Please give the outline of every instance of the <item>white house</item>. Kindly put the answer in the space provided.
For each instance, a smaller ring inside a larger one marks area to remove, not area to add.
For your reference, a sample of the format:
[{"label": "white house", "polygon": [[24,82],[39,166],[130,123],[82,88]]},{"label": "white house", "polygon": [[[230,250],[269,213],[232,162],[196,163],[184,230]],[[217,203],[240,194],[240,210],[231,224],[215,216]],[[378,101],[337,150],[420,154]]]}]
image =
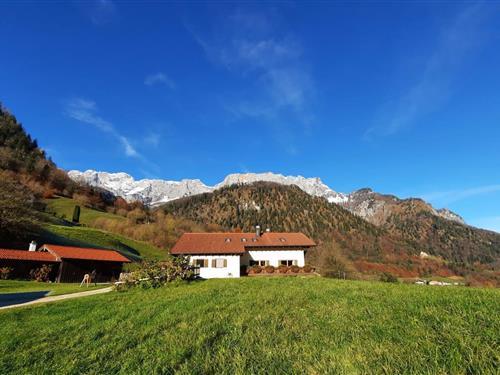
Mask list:
[{"label": "white house", "polygon": [[199,267],[201,278],[222,278],[239,277],[248,266],[258,265],[265,266],[270,265],[276,267],[282,265],[303,267],[305,263],[305,251],[317,244],[302,233],[281,233],[266,231],[262,235],[258,226],[255,233],[184,233],[172,249],[170,254],[189,256],[191,263]]}]

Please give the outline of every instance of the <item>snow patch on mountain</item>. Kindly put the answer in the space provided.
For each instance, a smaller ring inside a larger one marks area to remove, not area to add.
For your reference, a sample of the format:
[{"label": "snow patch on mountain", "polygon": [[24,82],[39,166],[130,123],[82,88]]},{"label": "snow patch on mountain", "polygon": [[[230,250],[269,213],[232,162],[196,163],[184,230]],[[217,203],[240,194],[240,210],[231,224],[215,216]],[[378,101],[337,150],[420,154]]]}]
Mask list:
[{"label": "snow patch on mountain", "polygon": [[[131,176],[123,172],[115,173],[101,172],[90,170],[83,172],[73,170],[68,172],[69,177],[73,180],[104,189],[130,202],[135,201],[140,201],[149,206],[157,206],[179,198],[210,192],[223,187],[238,184],[249,184],[261,181],[278,183],[284,185],[295,185],[310,195],[325,198],[331,203],[339,204],[354,213],[370,221],[375,216],[383,216],[387,214],[385,207],[391,200],[398,201],[398,197],[378,194],[369,189],[362,189],[349,194],[340,193],[333,190],[316,177],[308,178],[301,176],[286,176],[269,172],[265,173],[257,173],[231,174],[225,177],[223,181],[213,186],[206,185],[198,179],[184,179],[180,181],[172,181],[156,179],[146,179],[136,180]],[[458,215],[447,209],[442,209],[432,211],[437,215],[449,220],[455,221],[464,224],[464,220]]]},{"label": "snow patch on mountain", "polygon": [[82,182],[92,186],[102,188],[109,191],[115,195],[123,198],[129,202],[134,201],[140,201],[147,205],[154,206],[176,199],[187,196],[213,191],[213,188],[205,185],[199,179],[175,181],[171,181],[155,179],[148,179],[136,180],[131,176],[125,173],[115,173],[99,172],[92,170],[88,170],[84,172],[73,170],[68,172],[69,177],[78,182]]},{"label": "snow patch on mountain", "polygon": [[186,179],[179,181],[171,181],[155,179],[148,179],[136,180],[131,176],[125,173],[111,173],[88,170],[84,172],[74,170],[67,172],[71,179],[96,187],[102,188],[129,201],[140,201],[148,205],[155,206],[179,198],[212,191],[219,188],[236,184],[249,184],[260,181],[273,182],[285,185],[295,185],[311,195],[326,198],[329,202],[340,203],[347,201],[347,196],[332,190],[318,178],[307,178],[300,176],[287,176],[271,173],[263,173],[229,174],[222,182],[212,186],[207,186],[198,179]]},{"label": "snow patch on mountain", "polygon": [[256,173],[234,174],[229,175],[220,183],[214,186],[215,189],[236,184],[249,184],[261,181],[278,183],[284,185],[296,185],[304,191],[311,195],[325,198],[332,203],[339,203],[347,201],[347,196],[342,193],[336,192],[323,183],[320,178],[306,178],[302,176],[285,176],[281,174],[276,174],[269,172],[265,173]]}]

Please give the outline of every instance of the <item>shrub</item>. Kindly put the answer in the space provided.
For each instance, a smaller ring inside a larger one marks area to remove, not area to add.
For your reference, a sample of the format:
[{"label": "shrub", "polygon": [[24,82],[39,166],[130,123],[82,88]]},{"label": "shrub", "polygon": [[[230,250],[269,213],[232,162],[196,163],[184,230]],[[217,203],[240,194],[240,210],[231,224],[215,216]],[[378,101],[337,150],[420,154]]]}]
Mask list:
[{"label": "shrub", "polygon": [[252,275],[257,273],[261,273],[262,271],[262,267],[260,266],[252,266],[248,271],[248,273]]},{"label": "shrub", "polygon": [[173,281],[190,280],[195,277],[193,267],[189,265],[188,258],[184,257],[172,257],[164,261],[147,261],[142,263],[138,269],[129,273],[124,275],[120,281],[125,282],[119,286],[118,289],[127,289],[131,287],[138,286],[145,289],[152,288],[157,288],[165,285]]},{"label": "shrub", "polygon": [[73,213],[73,217],[72,219],[73,223],[79,223],[80,219],[80,214],[81,210],[79,205],[75,205]]},{"label": "shrub", "polygon": [[295,265],[294,265],[290,267],[290,271],[293,273],[298,273],[300,271],[300,267],[299,267]]},{"label": "shrub", "polygon": [[50,274],[52,271],[52,266],[50,265],[44,264],[39,268],[37,268],[30,270],[30,278],[38,282],[46,282],[50,281]]},{"label": "shrub", "polygon": [[3,280],[7,280],[10,276],[13,270],[13,268],[7,267],[3,267],[1,268],[0,269],[0,279]]},{"label": "shrub", "polygon": [[310,273],[313,272],[314,269],[310,266],[309,265],[305,265],[302,269],[302,272],[306,273]]},{"label": "shrub", "polygon": [[275,271],[275,267],[270,265],[269,265],[265,267],[264,270],[267,273],[274,273]]},{"label": "shrub", "polygon": [[387,272],[384,272],[380,277],[380,281],[387,282],[396,283],[398,282],[398,278],[392,274]]},{"label": "shrub", "polygon": [[283,274],[288,272],[289,271],[289,267],[284,265],[280,265],[277,270],[278,273],[282,273]]}]

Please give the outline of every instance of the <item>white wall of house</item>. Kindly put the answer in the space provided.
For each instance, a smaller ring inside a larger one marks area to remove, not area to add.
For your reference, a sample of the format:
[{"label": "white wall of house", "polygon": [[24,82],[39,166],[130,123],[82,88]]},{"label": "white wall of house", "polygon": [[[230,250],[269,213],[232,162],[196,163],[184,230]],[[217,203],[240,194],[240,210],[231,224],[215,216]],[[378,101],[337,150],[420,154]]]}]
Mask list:
[{"label": "white wall of house", "polygon": [[[197,259],[208,259],[208,267],[200,267],[200,277],[205,279],[216,278],[223,278],[240,277],[240,255],[194,255],[189,257],[192,264]],[[214,268],[212,260],[225,259],[227,263],[227,267],[218,268]]]},{"label": "white wall of house", "polygon": [[241,260],[241,264],[247,266],[250,264],[250,260],[261,260],[268,261],[270,266],[278,267],[281,260],[289,260],[296,261],[298,267],[302,267],[305,265],[305,261],[304,250],[298,250],[272,250],[266,251],[256,250],[248,251],[243,255]]}]

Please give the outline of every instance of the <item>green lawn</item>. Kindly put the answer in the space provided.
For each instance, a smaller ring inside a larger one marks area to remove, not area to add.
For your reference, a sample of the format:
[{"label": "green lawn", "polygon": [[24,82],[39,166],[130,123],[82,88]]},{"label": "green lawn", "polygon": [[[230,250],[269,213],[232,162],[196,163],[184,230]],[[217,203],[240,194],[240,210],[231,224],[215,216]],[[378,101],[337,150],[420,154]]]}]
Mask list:
[{"label": "green lawn", "polygon": [[121,221],[126,220],[124,217],[110,213],[102,211],[95,210],[84,206],[76,201],[72,199],[64,197],[58,197],[51,199],[46,199],[45,202],[47,205],[46,211],[56,213],[60,218],[63,214],[67,221],[68,220],[71,221],[73,216],[73,211],[75,206],[79,205],[81,209],[80,216],[80,223],[88,225],[98,218],[103,218]]},{"label": "green lawn", "polygon": [[500,357],[500,291],[457,287],[437,287],[344,281],[319,278],[244,278],[233,280],[214,280],[175,285],[155,290],[136,290],[112,293],[45,305],[0,312],[0,374],[36,373],[184,373],[188,374],[281,373],[411,373],[415,374],[498,373]]},{"label": "green lawn", "polygon": [[[44,200],[47,205],[47,212],[44,216],[46,223],[43,231],[38,239],[39,243],[51,243],[71,246],[92,247],[101,247],[120,251],[125,255],[134,260],[138,260],[142,258],[153,259],[162,259],[166,256],[167,251],[156,247],[145,242],[133,240],[121,235],[86,226],[90,224],[96,219],[102,217],[115,220],[126,220],[121,216],[88,208],[81,206],[80,223],[85,226],[73,226],[59,218],[63,215],[70,221],[73,214],[73,210],[77,202],[72,199],[61,197]],[[56,216],[49,215],[50,212],[56,213]]]},{"label": "green lawn", "polygon": [[145,242],[133,240],[123,236],[94,228],[84,227],[76,227],[48,224],[44,226],[46,231],[42,239],[39,239],[40,243],[51,243],[72,246],[86,246],[107,248],[121,251],[125,255],[133,259],[138,259],[141,257],[151,259],[161,259],[166,256],[167,251],[153,246]]},{"label": "green lawn", "polygon": [[96,286],[92,285],[89,287],[82,287],[78,284],[66,283],[46,283],[30,281],[1,280],[0,280],[0,294],[11,293],[41,291],[49,291],[48,295],[52,296],[57,295],[73,293],[94,289],[99,289],[110,285],[100,285]]}]

